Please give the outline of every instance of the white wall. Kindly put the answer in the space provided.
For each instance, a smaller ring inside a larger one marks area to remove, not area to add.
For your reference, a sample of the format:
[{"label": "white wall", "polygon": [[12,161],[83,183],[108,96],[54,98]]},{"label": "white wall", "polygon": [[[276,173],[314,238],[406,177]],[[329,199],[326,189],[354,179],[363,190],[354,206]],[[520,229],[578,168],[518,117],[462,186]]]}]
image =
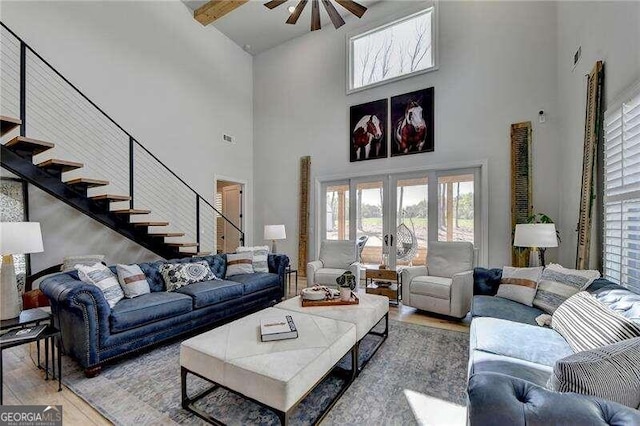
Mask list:
[{"label": "white wall", "polygon": [[[181,2],[88,2],[2,1],[1,20],[15,32],[123,127],[208,200],[213,203],[214,189],[214,173],[253,182],[253,90],[252,57],[212,26],[202,27]],[[91,252],[97,251],[93,243],[102,237],[113,240],[108,229],[98,226],[92,229],[99,235],[79,248],[80,240],[56,250]],[[246,227],[252,229],[252,187],[249,183]],[[39,209],[47,211],[53,203],[37,198],[31,207],[34,216]],[[230,145],[221,141],[223,132],[235,136],[236,144]],[[87,227],[85,220],[72,215],[79,228]],[[57,230],[51,241],[63,241],[65,237]],[[132,248],[130,260],[135,261],[139,251]],[[126,240],[115,245],[129,248]]]},{"label": "white wall", "polygon": [[[578,221],[580,194],[582,179],[582,159],[584,139],[584,116],[586,93],[586,80],[585,75],[589,73],[597,60],[603,60],[605,64],[605,104],[609,103],[640,78],[640,2],[559,2],[557,6],[558,12],[558,99],[560,118],[559,138],[561,161],[559,180],[560,184],[559,189],[562,194],[560,208],[560,228],[563,241],[560,250],[560,261],[567,266],[575,265],[577,238],[576,225]],[[582,58],[573,72],[572,67],[573,55],[580,45],[582,49]],[[597,248],[592,245],[591,254],[597,254]],[[597,262],[592,262],[592,267],[597,267]]]},{"label": "white wall", "polygon": [[[488,159],[489,183],[489,266],[510,264],[511,227],[510,210],[510,123],[532,120],[534,128],[534,211],[545,212],[553,218],[558,218],[558,160],[556,90],[556,5],[545,2],[441,2],[439,10],[439,70],[347,96],[345,92],[345,35],[359,25],[352,18],[337,32],[330,26],[267,51],[254,58],[254,146],[255,205],[262,207],[255,217],[255,241],[261,241],[263,224],[282,223],[286,225],[288,239],[278,244],[296,263],[297,251],[299,156],[310,155],[312,159],[312,177],[349,174],[374,174],[378,170],[396,170]],[[435,152],[359,163],[349,163],[349,140],[348,117],[349,106],[425,88],[435,86]],[[378,20],[411,3],[385,2],[376,5],[367,12],[367,22]],[[547,112],[547,122],[541,125],[536,122],[539,109]]]}]

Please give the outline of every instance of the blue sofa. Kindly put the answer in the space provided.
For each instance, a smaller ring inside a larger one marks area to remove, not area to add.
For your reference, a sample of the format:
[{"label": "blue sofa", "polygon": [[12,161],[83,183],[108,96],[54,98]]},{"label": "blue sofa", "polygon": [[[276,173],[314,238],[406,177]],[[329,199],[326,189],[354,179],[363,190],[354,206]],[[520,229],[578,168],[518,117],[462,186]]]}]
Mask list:
[{"label": "blue sofa", "polygon": [[220,280],[206,281],[189,285],[172,292],[167,292],[159,268],[164,262],[181,263],[204,260],[208,262],[214,274],[219,277],[226,277],[226,255],[215,255],[198,258],[188,258],[139,264],[150,286],[151,293],[131,299],[123,299],[110,309],[99,287],[81,282],[76,271],[64,273],[45,278],[39,287],[51,302],[54,321],[61,330],[64,351],[80,363],[89,378],[98,374],[103,363],[184,333],[207,327],[211,328],[219,323],[274,304],[280,301],[284,295],[285,270],[289,263],[288,257],[283,255],[268,255],[269,273],[256,273],[236,275]]},{"label": "blue sofa", "polygon": [[[469,402],[469,421],[472,426],[501,425],[640,425],[640,411],[604,399],[572,393],[562,393],[551,391],[545,388],[556,361],[573,353],[567,342],[551,328],[537,326],[535,319],[542,311],[503,298],[495,297],[501,276],[501,270],[476,268],[474,275],[474,293],[471,324],[468,392]],[[640,323],[640,295],[600,278],[590,285],[587,291],[619,313],[632,320]]]}]

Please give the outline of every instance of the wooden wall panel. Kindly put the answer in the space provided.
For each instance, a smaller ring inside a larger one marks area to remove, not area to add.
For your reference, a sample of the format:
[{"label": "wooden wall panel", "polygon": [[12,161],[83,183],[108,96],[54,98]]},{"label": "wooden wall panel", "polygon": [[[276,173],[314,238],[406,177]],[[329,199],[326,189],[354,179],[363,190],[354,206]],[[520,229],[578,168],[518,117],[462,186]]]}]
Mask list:
[{"label": "wooden wall panel", "polygon": [[[532,125],[530,121],[511,124],[511,199],[512,233],[515,229],[516,224],[526,223],[533,211],[532,200],[532,152],[531,148],[532,134]],[[513,266],[523,267],[528,265],[530,249],[516,249],[515,246],[512,250],[512,262]]]}]

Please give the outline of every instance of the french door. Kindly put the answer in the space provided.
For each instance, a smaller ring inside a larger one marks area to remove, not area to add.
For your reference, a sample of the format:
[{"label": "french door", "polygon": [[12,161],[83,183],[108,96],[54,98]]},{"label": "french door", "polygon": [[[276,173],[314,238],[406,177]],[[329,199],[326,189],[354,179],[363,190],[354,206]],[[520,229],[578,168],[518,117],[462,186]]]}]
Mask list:
[{"label": "french door", "polygon": [[480,238],[479,168],[430,171],[359,177],[337,181],[323,182],[321,187],[323,200],[321,214],[322,239],[367,239],[360,255],[363,263],[373,265],[386,264],[392,267],[399,265],[425,265],[429,241],[466,241],[477,243]]}]

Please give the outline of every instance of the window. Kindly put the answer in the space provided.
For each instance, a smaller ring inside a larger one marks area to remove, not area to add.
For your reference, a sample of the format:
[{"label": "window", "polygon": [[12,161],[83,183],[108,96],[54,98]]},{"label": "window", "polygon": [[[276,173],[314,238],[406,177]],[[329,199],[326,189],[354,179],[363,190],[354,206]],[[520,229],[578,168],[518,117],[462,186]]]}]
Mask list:
[{"label": "window", "polygon": [[605,231],[604,240],[604,267],[605,277],[620,284],[640,289],[640,86],[633,95],[617,106],[609,109],[605,115],[605,143],[604,220]]},{"label": "window", "polygon": [[415,74],[432,70],[436,68],[435,57],[435,11],[434,6],[419,12],[365,32],[348,38],[349,66],[348,92],[356,91],[364,88],[407,77]]}]

